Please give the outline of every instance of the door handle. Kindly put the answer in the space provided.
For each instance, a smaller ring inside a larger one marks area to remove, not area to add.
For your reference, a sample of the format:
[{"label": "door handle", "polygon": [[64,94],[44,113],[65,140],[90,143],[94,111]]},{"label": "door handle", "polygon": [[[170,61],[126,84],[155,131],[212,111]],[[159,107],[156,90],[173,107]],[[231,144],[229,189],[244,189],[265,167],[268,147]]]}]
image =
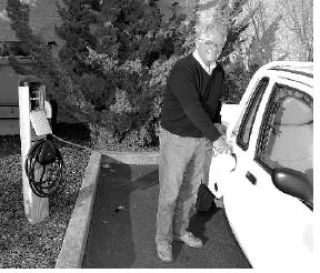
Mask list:
[{"label": "door handle", "polygon": [[246,178],[254,185],[256,185],[257,181],[256,177],[249,171],[246,173]]}]

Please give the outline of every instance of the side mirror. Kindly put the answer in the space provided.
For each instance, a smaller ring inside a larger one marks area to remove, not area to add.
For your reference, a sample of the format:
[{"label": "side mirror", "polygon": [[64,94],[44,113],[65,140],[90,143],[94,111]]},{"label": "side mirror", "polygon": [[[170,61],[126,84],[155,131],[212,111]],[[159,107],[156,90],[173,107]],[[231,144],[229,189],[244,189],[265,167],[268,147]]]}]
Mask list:
[{"label": "side mirror", "polygon": [[298,198],[302,201],[313,211],[313,187],[305,174],[301,172],[292,169],[286,168],[279,168],[272,171],[272,180],[274,184],[280,191]]}]

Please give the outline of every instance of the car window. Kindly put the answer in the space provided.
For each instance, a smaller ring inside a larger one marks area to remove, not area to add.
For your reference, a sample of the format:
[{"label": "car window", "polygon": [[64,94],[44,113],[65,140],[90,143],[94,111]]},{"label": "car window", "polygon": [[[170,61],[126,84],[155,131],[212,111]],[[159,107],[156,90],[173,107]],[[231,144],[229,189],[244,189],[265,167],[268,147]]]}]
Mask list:
[{"label": "car window", "polygon": [[256,155],[256,159],[268,170],[270,171],[276,167],[284,167],[293,169],[305,173],[312,182],[312,178],[313,168],[313,100],[311,96],[303,92],[287,86],[276,85],[272,93],[265,112],[260,132],[258,143],[259,143]]},{"label": "car window", "polygon": [[269,82],[269,78],[262,78],[252,96],[246,109],[242,120],[240,125],[239,132],[237,138],[237,143],[243,150],[247,150],[249,145],[249,142],[253,124],[255,119],[256,114],[263,95],[267,87]]}]

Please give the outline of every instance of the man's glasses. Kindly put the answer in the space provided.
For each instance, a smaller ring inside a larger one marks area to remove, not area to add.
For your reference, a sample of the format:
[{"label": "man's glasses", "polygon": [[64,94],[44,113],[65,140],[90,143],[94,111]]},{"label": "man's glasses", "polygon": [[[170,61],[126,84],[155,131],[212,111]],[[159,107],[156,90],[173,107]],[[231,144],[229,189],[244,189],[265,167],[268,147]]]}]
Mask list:
[{"label": "man's glasses", "polygon": [[222,48],[223,46],[223,44],[218,44],[216,43],[212,40],[203,39],[199,39],[201,42],[202,40],[202,43],[209,47]]}]

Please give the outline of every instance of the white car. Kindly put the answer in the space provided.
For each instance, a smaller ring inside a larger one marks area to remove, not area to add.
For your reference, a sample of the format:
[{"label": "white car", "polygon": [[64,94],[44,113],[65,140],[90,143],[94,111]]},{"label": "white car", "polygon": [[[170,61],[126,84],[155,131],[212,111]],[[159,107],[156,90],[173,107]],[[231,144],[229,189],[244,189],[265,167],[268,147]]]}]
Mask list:
[{"label": "white car", "polygon": [[211,162],[208,187],[215,196],[222,199],[224,207],[231,229],[253,268],[302,268],[306,273],[308,268],[312,268],[313,258],[313,108],[313,63],[307,62],[271,62],[258,70],[253,76],[239,105],[225,105],[222,109],[222,121],[228,125],[227,138],[232,148],[232,154],[215,155]]}]

